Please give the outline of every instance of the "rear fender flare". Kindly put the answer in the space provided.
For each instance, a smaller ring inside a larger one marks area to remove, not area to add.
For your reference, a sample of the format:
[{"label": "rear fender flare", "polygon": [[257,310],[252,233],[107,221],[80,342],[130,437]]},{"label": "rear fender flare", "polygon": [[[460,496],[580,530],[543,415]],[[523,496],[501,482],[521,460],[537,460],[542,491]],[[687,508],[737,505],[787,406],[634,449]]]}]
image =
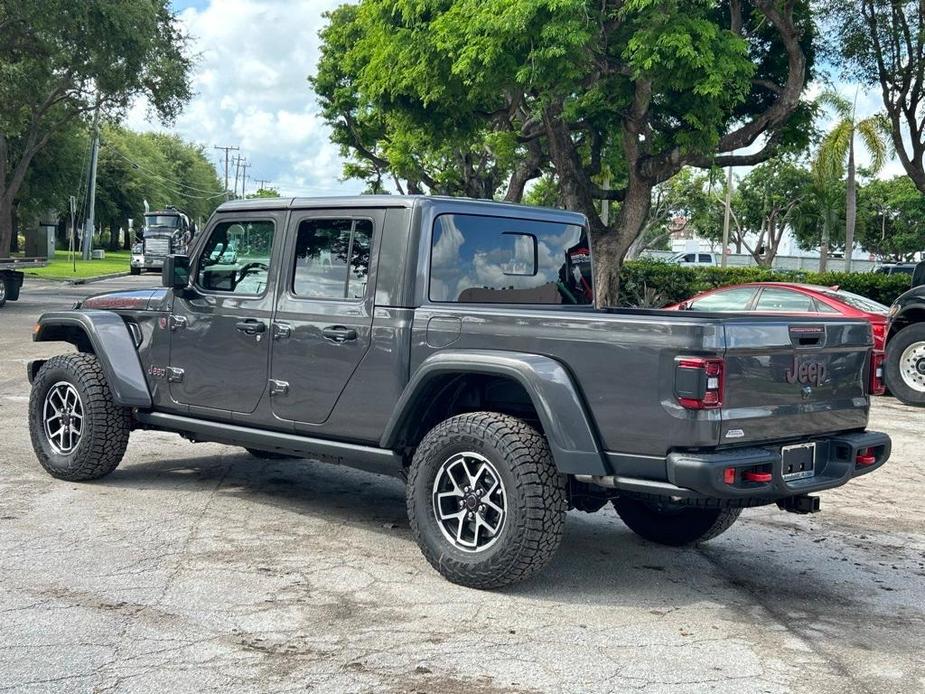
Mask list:
[{"label": "rear fender flare", "polygon": [[[114,402],[119,406],[149,409],[152,405],[152,400],[132,335],[121,316],[113,312],[99,310],[74,311],[44,313],[34,328],[33,337],[34,342],[67,342],[74,345],[81,351],[91,351],[99,360],[112,392]],[[29,362],[28,374],[31,383],[44,360]]]},{"label": "rear fender flare", "polygon": [[482,374],[506,377],[520,384],[529,396],[538,415],[559,471],[565,474],[608,474],[593,425],[582,398],[566,368],[559,362],[547,356],[527,353],[483,350],[449,351],[440,352],[427,358],[414,373],[404,390],[380,440],[381,447],[393,449],[401,445],[403,436],[413,425],[425,405],[422,401],[432,380],[450,374]]}]

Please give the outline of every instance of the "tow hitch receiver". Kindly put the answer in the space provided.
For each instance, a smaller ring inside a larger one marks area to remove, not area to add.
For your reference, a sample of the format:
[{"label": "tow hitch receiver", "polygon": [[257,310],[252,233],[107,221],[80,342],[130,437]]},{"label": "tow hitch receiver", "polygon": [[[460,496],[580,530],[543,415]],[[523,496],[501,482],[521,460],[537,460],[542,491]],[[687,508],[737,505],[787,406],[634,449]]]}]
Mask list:
[{"label": "tow hitch receiver", "polygon": [[820,511],[820,498],[808,495],[800,495],[785,498],[777,501],[777,505],[781,510],[792,513],[801,514],[808,514],[815,513]]}]

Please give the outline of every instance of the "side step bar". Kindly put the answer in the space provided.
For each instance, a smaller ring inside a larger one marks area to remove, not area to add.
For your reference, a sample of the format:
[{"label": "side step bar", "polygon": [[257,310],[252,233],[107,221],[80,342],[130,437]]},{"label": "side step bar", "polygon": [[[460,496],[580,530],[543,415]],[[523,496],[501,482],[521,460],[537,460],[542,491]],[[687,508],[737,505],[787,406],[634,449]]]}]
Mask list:
[{"label": "side step bar", "polygon": [[192,440],[207,441],[258,449],[333,463],[381,474],[403,477],[402,457],[392,450],[302,436],[290,433],[260,430],[222,422],[204,420],[166,413],[165,412],[134,412],[135,419],[142,424],[151,428],[176,432]]}]

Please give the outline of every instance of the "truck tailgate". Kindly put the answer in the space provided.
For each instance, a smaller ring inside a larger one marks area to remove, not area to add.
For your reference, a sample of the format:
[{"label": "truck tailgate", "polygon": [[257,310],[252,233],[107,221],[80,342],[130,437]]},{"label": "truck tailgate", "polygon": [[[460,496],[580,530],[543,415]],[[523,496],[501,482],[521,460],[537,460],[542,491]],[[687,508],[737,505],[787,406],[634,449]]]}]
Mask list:
[{"label": "truck tailgate", "polygon": [[797,439],[866,427],[869,403],[867,378],[872,338],[870,325],[866,321],[847,319],[816,320],[788,317],[769,319],[742,318],[729,320],[725,326],[725,389],[719,445],[741,444],[776,439]]}]

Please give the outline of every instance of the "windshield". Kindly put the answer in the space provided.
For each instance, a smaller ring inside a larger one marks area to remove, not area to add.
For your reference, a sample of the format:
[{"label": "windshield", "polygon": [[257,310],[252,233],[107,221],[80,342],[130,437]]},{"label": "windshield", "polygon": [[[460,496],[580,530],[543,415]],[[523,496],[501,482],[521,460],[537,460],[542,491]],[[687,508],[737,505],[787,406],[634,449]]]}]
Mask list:
[{"label": "windshield", "polygon": [[872,313],[887,314],[889,310],[887,306],[862,296],[849,292],[841,290],[836,291],[830,290],[819,290],[819,293],[848,305],[856,309]]},{"label": "windshield", "polygon": [[180,219],[178,216],[170,215],[145,215],[145,226],[157,226],[173,228],[178,228],[180,225]]}]

